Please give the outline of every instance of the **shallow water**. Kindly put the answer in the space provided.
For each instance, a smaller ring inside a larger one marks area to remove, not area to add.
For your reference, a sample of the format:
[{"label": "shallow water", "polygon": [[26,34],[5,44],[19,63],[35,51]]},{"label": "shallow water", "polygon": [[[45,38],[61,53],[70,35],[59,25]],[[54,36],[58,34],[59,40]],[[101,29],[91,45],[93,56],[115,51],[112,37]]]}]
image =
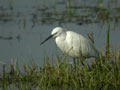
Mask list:
[{"label": "shallow water", "polygon": [[[53,28],[57,26],[61,26],[63,27],[81,34],[86,37],[88,37],[87,34],[92,31],[94,34],[95,44],[98,49],[102,49],[104,53],[106,38],[107,24],[105,23],[99,23],[85,24],[79,25],[75,23],[69,22],[59,24],[58,22],[43,23],[39,21],[39,18],[42,18],[41,13],[41,11],[37,11],[36,7],[43,7],[45,3],[45,5],[50,7],[51,9],[53,6],[53,2],[49,1],[31,0],[22,0],[18,1],[12,0],[8,2],[7,1],[9,0],[3,1],[4,0],[0,1],[0,6],[3,7],[4,10],[1,9],[3,13],[7,13],[7,14],[4,18],[6,19],[2,21],[0,21],[0,36],[2,37],[0,40],[0,61],[2,61],[6,63],[11,63],[11,60],[17,60],[19,64],[24,64],[22,63],[30,64],[31,62],[30,60],[34,59],[37,64],[41,66],[44,63],[43,58],[45,54],[45,53],[50,57],[54,57],[56,54],[56,47],[54,43],[54,40],[52,39],[45,43],[44,45],[40,46],[40,42],[46,38],[48,36],[49,36]],[[113,46],[116,50],[120,44],[120,39],[119,41],[120,35],[120,29],[119,22],[116,24],[115,25],[113,20],[110,24],[110,30],[111,28],[110,37],[110,43],[111,47]],[[85,2],[81,0],[81,5],[85,4],[86,5],[90,4],[93,5],[97,5],[98,2],[94,2],[93,4],[92,0],[89,2],[85,3]],[[57,9],[60,10],[65,7],[63,4],[59,4]],[[62,53],[61,53],[58,48],[58,52],[62,57]],[[108,2],[104,2],[103,6],[106,7],[106,3]],[[35,15],[38,15],[36,19],[34,15],[35,12]],[[58,2],[58,3],[62,3],[60,0]],[[117,2],[116,7],[118,7],[118,3]],[[62,2],[65,3],[64,1]],[[1,67],[1,63],[0,65]]]}]

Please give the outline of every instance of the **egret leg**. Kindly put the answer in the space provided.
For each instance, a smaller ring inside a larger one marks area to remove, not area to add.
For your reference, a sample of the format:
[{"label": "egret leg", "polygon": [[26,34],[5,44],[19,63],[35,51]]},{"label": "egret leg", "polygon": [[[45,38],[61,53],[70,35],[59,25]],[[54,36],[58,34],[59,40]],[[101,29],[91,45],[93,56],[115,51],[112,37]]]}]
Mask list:
[{"label": "egret leg", "polygon": [[88,71],[91,71],[91,69],[88,63],[87,67],[88,65]]},{"label": "egret leg", "polygon": [[83,61],[84,58],[81,58],[80,60],[82,65],[85,66],[84,62]]},{"label": "egret leg", "polygon": [[84,67],[85,65],[81,59],[81,63]]},{"label": "egret leg", "polygon": [[73,58],[74,67],[76,70],[76,62],[75,58]]},{"label": "egret leg", "polygon": [[[82,65],[85,66],[84,62],[83,61],[84,58],[80,60]],[[87,68],[88,66],[88,71],[92,70],[91,69],[88,63]]]}]

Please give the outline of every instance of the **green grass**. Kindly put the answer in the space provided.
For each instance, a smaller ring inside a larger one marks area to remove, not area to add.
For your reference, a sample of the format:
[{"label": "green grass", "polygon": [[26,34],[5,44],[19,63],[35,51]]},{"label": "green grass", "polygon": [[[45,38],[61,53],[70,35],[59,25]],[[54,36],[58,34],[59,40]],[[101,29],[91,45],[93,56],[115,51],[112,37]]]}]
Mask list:
[{"label": "green grass", "polygon": [[15,69],[13,65],[10,65],[11,68],[9,72],[6,72],[6,67],[7,66],[3,65],[3,69],[0,74],[0,87],[4,90],[10,89],[11,90],[15,89],[22,90],[38,89],[39,90],[80,90],[78,89],[85,90],[118,90],[120,87],[120,56],[119,58],[120,49],[117,51],[112,52],[112,55],[113,61],[109,62],[107,58],[107,60],[105,63],[102,59],[102,58],[99,60],[94,60],[92,66],[91,64],[90,69],[89,71],[88,64],[85,60],[85,65],[81,67],[80,63],[77,63],[75,68],[74,66],[76,65],[72,64],[68,64],[69,59],[68,61],[66,58],[61,62],[61,58],[56,58],[57,63],[55,63],[52,65],[48,62],[41,67],[35,64],[30,66],[24,65],[24,71],[20,71],[19,68],[17,68]]}]

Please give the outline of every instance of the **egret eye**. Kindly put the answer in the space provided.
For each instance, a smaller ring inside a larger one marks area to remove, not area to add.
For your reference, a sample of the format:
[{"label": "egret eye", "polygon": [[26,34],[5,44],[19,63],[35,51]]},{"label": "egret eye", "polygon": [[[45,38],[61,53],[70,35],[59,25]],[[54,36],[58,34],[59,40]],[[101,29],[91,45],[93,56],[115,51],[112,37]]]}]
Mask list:
[{"label": "egret eye", "polygon": [[57,32],[53,34],[54,35],[58,34],[57,33]]}]

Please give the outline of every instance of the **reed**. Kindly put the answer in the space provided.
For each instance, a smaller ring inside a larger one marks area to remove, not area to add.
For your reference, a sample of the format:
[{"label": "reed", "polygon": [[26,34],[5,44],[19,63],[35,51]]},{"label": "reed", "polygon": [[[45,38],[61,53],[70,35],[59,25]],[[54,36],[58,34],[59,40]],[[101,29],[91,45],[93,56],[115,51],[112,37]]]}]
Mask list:
[{"label": "reed", "polygon": [[[3,69],[0,74],[0,88],[4,89],[2,90],[11,89],[23,90],[27,89],[50,90],[50,89],[55,90],[59,89],[66,90],[71,90],[76,89],[74,90],[82,89],[89,90],[98,89],[109,90],[114,89],[116,90],[120,88],[120,59],[118,54],[120,50],[120,48],[118,51],[114,51],[112,54],[112,62],[109,61],[104,63],[102,58],[99,60],[94,59],[92,65],[90,65],[90,69],[88,69],[89,62],[84,61],[85,66],[81,66],[80,60],[77,61],[76,65],[70,62],[69,58],[64,57],[60,57],[59,55],[55,58],[53,58],[55,62],[54,61],[52,66],[48,60],[41,67],[34,63],[31,64],[33,65],[28,65],[24,64],[24,70],[22,71],[16,66],[17,68],[15,69],[13,65],[11,65],[7,66],[3,65]],[[11,67],[9,71],[6,71],[6,67]],[[47,59],[49,59],[48,56],[44,58]],[[108,60],[107,58],[104,59]]]}]

